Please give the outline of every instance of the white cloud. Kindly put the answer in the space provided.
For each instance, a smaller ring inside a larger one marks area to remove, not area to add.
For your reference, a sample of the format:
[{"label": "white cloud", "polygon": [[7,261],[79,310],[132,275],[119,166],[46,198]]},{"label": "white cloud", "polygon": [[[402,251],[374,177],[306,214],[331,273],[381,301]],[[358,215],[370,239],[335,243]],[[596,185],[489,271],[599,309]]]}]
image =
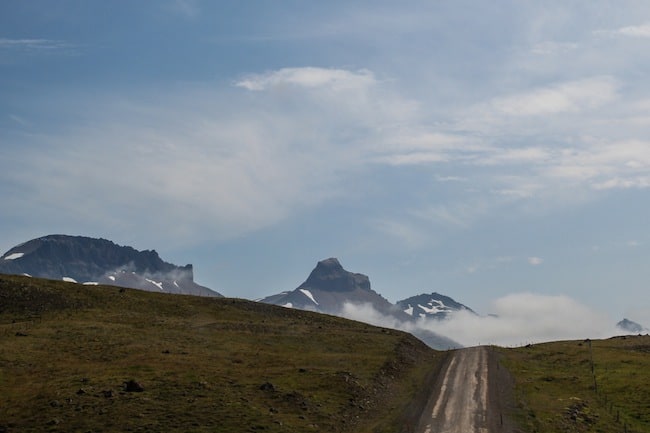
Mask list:
[{"label": "white cloud", "polygon": [[487,213],[491,208],[492,203],[490,203],[484,198],[478,198],[469,203],[465,203],[464,201],[452,202],[445,204],[427,205],[429,206],[411,210],[410,214],[422,221],[441,224],[448,226],[457,227],[461,228],[470,226],[474,221]]},{"label": "white cloud", "polygon": [[544,261],[542,258],[538,257],[528,257],[528,263],[533,266],[537,266],[541,265]]},{"label": "white cloud", "polygon": [[492,153],[485,156],[475,161],[479,165],[489,165],[530,164],[540,164],[548,161],[552,156],[551,150],[540,147],[522,147],[520,148],[510,148],[494,149]]},{"label": "white cloud", "polygon": [[650,23],[645,23],[645,24],[630,26],[622,27],[618,29],[609,31],[601,31],[601,33],[622,36],[644,38],[650,38]]},{"label": "white cloud", "polygon": [[[373,138],[377,130],[397,118],[411,116],[408,102],[380,87],[370,72],[295,67],[249,79],[243,87],[264,90],[287,84],[292,87],[289,100],[284,92],[255,92],[252,98],[243,97],[240,90],[185,86],[162,95],[140,95],[133,98],[96,95],[90,100],[70,95],[69,101],[78,107],[66,114],[75,119],[84,118],[82,123],[38,136],[23,134],[17,139],[23,146],[19,154],[5,148],[9,156],[2,161],[4,183],[17,186],[7,200],[15,203],[15,209],[31,208],[34,215],[48,214],[51,222],[56,218],[74,228],[81,221],[93,221],[100,233],[108,227],[119,235],[136,232],[150,240],[164,233],[170,243],[229,238],[267,227],[335,197],[354,193],[354,186],[346,182],[348,174],[359,170],[374,155]],[[143,226],[142,215],[151,216]]]},{"label": "white cloud", "polygon": [[373,219],[369,222],[376,234],[383,237],[385,236],[389,238],[391,242],[407,249],[415,249],[427,245],[431,245],[431,239],[427,229],[412,221],[393,218],[384,218],[382,219]]},{"label": "white cloud", "polygon": [[289,85],[308,88],[318,88],[325,87],[337,91],[343,91],[355,89],[364,89],[377,83],[372,73],[367,70],[350,71],[341,69],[332,69],[312,67],[302,67],[300,68],[286,68],[264,74],[257,74],[249,75],[236,82],[235,85],[252,91],[260,91],[283,87]]},{"label": "white cloud", "polygon": [[593,187],[598,190],[619,189],[631,189],[629,188],[641,189],[650,188],[650,177],[644,176],[633,178],[625,178],[615,177],[602,182],[595,183]]},{"label": "white cloud", "polygon": [[510,294],[493,302],[493,316],[480,317],[466,312],[459,312],[450,319],[442,321],[423,321],[418,325],[456,340],[465,345],[492,344],[507,346],[558,340],[592,338],[604,338],[615,334],[615,323],[606,315],[593,310],[566,296],[548,296],[529,293]]},{"label": "white cloud", "polygon": [[493,344],[503,346],[513,346],[550,341],[592,338],[605,338],[618,334],[615,325],[616,321],[605,314],[594,310],[564,295],[552,296],[529,293],[514,293],[493,301],[491,316],[480,316],[464,311],[457,312],[445,320],[420,319],[416,322],[402,322],[391,316],[387,316],[377,311],[369,304],[361,305],[346,303],[340,315],[375,325],[404,330],[408,332],[418,329],[427,330],[449,338],[467,347],[482,344]]},{"label": "white cloud", "polygon": [[30,39],[28,38],[20,39],[0,38],[0,49],[24,50],[33,51],[48,52],[59,51],[64,49],[68,50],[77,47],[63,40],[43,39]]},{"label": "white cloud", "polygon": [[200,13],[200,9],[198,0],[171,0],[168,6],[169,10],[177,13],[187,18],[196,18]]},{"label": "white cloud", "polygon": [[605,76],[606,77],[595,77],[561,83],[493,100],[491,104],[492,108],[498,112],[512,116],[540,116],[571,112],[579,112],[596,108],[613,101],[617,96],[618,83],[614,78]]},{"label": "white cloud", "polygon": [[531,50],[533,54],[546,56],[558,54],[564,54],[578,49],[580,44],[569,42],[565,42],[546,41],[535,44]]}]

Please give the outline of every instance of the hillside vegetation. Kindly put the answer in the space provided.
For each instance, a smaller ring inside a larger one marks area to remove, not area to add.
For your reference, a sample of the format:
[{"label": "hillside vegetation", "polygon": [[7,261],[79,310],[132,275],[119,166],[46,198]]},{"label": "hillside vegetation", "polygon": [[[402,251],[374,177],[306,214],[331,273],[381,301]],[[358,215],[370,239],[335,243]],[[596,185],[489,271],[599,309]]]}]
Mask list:
[{"label": "hillside vegetation", "polygon": [[427,385],[444,354],[432,350],[408,334],[329,316],[235,299],[220,299],[153,293],[108,286],[90,286],[0,274],[0,432],[176,432],[310,432],[406,432],[419,407],[412,402],[427,400]]},{"label": "hillside vegetation", "polygon": [[617,337],[605,340],[566,341],[541,344],[515,349],[500,349],[503,365],[507,367],[515,378],[516,419],[522,430],[529,433],[580,432],[650,432],[650,335]]}]

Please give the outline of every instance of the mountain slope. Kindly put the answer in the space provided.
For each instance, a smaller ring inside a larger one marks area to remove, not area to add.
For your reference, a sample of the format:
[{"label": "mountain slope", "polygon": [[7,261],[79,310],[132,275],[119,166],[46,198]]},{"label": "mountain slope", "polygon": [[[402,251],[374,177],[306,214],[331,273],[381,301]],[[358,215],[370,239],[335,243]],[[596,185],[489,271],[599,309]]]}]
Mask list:
[{"label": "mountain slope", "polygon": [[34,239],[14,247],[0,257],[0,273],[20,275],[25,274],[36,277],[90,284],[105,284],[159,292],[208,296],[222,296],[216,292],[194,283],[192,264],[181,267],[163,261],[154,250],[138,251],[131,247],[118,245],[108,240],[79,236],[57,235],[50,235]]}]

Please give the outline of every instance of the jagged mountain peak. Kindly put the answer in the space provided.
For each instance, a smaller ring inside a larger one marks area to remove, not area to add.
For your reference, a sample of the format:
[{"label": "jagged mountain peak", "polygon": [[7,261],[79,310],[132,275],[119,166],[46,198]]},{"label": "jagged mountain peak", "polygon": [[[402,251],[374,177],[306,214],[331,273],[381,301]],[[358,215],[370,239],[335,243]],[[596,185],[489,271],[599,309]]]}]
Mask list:
[{"label": "jagged mountain peak", "polygon": [[344,269],[337,258],[330,258],[319,261],[314,269],[310,274],[306,281],[301,284],[299,288],[310,290],[321,290],[331,292],[346,292],[353,291],[357,289],[370,290],[370,282],[368,276],[362,274],[350,272]]}]

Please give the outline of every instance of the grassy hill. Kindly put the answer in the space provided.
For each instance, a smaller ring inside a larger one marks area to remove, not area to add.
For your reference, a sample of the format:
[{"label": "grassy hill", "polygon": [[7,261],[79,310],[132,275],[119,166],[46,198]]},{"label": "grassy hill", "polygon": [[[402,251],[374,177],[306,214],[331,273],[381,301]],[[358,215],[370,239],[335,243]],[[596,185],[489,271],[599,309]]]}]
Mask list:
[{"label": "grassy hill", "polygon": [[412,402],[427,396],[426,386],[444,354],[432,350],[408,334],[329,316],[235,299],[218,299],[153,293],[107,286],[88,286],[24,277],[0,275],[0,432],[175,432],[397,432],[409,429],[409,417],[418,413]]},{"label": "grassy hill", "polygon": [[605,340],[556,342],[529,346],[516,349],[498,349],[502,356],[502,363],[515,378],[516,420],[524,432],[538,432],[550,433],[559,432],[650,432],[650,335],[617,337]]}]

